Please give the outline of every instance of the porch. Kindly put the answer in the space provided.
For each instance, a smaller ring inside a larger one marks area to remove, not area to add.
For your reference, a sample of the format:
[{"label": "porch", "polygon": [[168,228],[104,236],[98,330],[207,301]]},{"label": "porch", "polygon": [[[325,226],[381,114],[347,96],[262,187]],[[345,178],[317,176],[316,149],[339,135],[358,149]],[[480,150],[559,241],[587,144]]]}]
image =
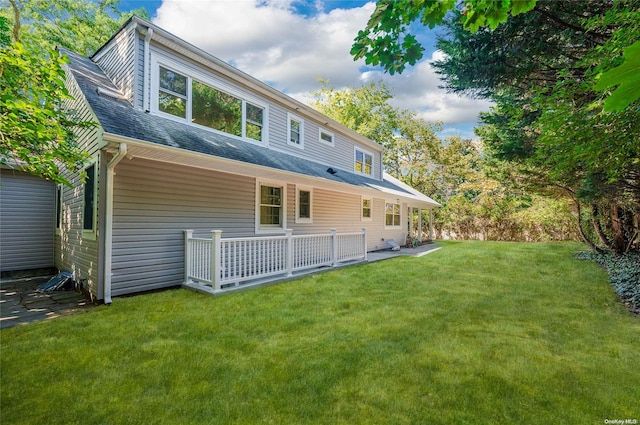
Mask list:
[{"label": "porch", "polygon": [[222,238],[222,230],[212,230],[210,239],[194,237],[192,230],[184,230],[185,254],[184,286],[209,293],[216,294],[275,281],[279,281],[327,268],[367,261],[366,229],[362,228],[361,232],[349,233],[338,233],[333,228],[327,234],[293,235],[292,229],[287,229],[284,235],[278,236],[235,238]]}]

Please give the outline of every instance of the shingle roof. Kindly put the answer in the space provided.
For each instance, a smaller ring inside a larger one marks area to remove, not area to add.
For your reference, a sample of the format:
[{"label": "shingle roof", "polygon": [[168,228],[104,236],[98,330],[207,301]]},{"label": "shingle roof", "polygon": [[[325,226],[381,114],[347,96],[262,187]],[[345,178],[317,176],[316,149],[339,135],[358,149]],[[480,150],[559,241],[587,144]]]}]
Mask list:
[{"label": "shingle roof", "polygon": [[99,94],[98,89],[113,91],[119,90],[96,63],[87,58],[65,49],[59,51],[70,58],[69,68],[77,83],[105,132],[111,134],[213,156],[274,169],[356,186],[388,191],[424,202],[435,202],[425,196],[417,197],[415,192],[385,179],[380,181],[346,171],[340,171],[334,174],[327,173],[327,169],[332,164],[321,164],[230,137],[183,123],[135,109],[129,101]]}]

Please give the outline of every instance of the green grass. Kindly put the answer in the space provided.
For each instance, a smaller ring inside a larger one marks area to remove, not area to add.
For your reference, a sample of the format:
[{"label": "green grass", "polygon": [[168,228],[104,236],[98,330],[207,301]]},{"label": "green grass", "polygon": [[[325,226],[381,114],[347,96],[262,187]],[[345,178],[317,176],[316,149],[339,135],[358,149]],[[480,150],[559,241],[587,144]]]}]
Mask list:
[{"label": "green grass", "polygon": [[583,248],[576,243],[537,244],[474,242],[447,242],[441,250],[420,258],[403,258],[342,269],[286,283],[218,297],[179,290],[115,299],[113,304],[70,317],[1,331],[1,424],[550,424],[602,424],[607,419],[640,419],[640,319],[631,315],[617,300],[603,270],[589,262],[574,259],[571,252]]}]

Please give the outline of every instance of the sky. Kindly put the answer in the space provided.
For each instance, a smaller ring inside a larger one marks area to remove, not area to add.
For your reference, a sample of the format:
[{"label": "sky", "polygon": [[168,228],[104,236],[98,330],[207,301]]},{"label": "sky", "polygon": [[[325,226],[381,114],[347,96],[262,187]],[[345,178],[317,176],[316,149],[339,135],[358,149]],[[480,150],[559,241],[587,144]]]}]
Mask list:
[{"label": "sky", "polygon": [[353,40],[359,31],[364,29],[375,5],[373,1],[291,0],[121,0],[120,10],[129,10],[142,7],[146,9],[152,22],[186,41],[304,103],[311,103],[311,93],[320,89],[319,79],[328,80],[331,87],[338,90],[382,80],[391,88],[394,98],[390,103],[397,107],[414,111],[428,122],[440,121],[444,124],[440,137],[456,135],[466,138],[476,138],[472,130],[477,124],[479,112],[488,111],[490,102],[456,95],[439,88],[442,83],[429,64],[444,54],[436,49],[436,35],[443,31],[415,25],[416,35],[426,50],[422,60],[402,73],[391,76],[378,68],[367,66],[363,60],[355,61],[349,54]]}]

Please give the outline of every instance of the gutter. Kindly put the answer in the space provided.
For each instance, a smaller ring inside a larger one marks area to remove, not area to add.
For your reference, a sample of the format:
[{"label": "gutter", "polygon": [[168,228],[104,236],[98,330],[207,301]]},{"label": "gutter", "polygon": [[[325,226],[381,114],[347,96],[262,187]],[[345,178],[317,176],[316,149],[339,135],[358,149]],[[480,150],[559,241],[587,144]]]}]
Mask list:
[{"label": "gutter", "polygon": [[104,275],[103,279],[104,287],[104,300],[105,304],[111,304],[112,300],[111,295],[112,267],[112,243],[113,221],[113,200],[114,192],[113,185],[115,173],[115,168],[118,164],[127,154],[127,145],[121,142],[117,152],[107,165],[106,187],[105,226],[105,231],[104,246],[105,250],[104,263]]},{"label": "gutter", "polygon": [[149,68],[150,66],[149,61],[149,57],[150,41],[153,35],[153,28],[147,28],[144,40],[144,49],[143,53],[144,57],[142,62],[144,67],[143,74],[143,111],[148,112],[150,110],[148,97],[150,88],[149,75],[150,73]]}]

